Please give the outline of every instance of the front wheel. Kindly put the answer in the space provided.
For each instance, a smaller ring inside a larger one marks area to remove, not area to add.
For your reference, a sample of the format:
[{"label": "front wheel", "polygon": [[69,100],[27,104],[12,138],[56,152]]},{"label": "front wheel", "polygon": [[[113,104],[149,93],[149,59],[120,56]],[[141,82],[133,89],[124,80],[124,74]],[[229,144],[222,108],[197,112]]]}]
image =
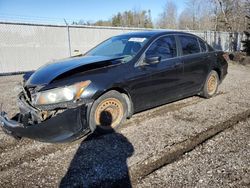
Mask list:
[{"label": "front wheel", "polygon": [[214,96],[216,93],[218,89],[219,81],[219,77],[217,72],[213,70],[209,73],[209,74],[204,85],[203,90],[201,95],[206,98],[210,98]]},{"label": "front wheel", "polygon": [[127,109],[128,109],[126,101],[122,94],[114,90],[112,90],[99,97],[93,104],[90,112],[89,123],[90,128],[93,132],[95,130],[100,133],[107,133],[112,132],[120,126],[126,118],[127,116]]}]

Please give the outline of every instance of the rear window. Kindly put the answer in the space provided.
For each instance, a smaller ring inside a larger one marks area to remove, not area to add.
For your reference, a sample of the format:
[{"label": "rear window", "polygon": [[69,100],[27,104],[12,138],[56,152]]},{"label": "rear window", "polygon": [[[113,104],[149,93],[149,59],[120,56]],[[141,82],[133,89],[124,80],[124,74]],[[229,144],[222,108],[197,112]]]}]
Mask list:
[{"label": "rear window", "polygon": [[210,52],[215,50],[210,46],[210,45],[206,45],[208,46],[208,51]]},{"label": "rear window", "polygon": [[198,41],[195,37],[189,36],[179,36],[180,41],[182,49],[183,55],[193,54],[201,52],[200,51],[200,49]]}]

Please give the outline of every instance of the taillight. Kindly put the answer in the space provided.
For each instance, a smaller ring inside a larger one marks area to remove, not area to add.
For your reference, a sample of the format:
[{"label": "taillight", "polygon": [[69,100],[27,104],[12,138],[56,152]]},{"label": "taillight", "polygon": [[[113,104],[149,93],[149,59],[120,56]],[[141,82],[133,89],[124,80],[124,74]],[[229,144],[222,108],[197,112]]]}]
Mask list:
[{"label": "taillight", "polygon": [[225,60],[228,61],[230,60],[229,55],[226,53],[225,53],[222,55]]}]

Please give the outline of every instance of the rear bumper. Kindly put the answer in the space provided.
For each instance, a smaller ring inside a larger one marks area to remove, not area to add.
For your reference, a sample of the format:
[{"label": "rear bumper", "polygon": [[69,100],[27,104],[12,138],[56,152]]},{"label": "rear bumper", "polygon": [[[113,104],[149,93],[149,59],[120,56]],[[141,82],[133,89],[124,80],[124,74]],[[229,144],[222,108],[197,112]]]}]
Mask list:
[{"label": "rear bumper", "polygon": [[18,114],[14,117],[10,119],[7,116],[6,112],[1,112],[0,117],[0,122],[1,126],[6,133],[11,135],[16,138],[25,137],[41,141],[48,142],[60,142],[71,141],[79,138],[88,134],[90,131],[89,127],[87,123],[87,111],[88,107],[87,106],[82,106],[74,108],[64,110],[64,111],[48,119],[36,124],[32,124],[26,125],[20,121],[21,114]]}]

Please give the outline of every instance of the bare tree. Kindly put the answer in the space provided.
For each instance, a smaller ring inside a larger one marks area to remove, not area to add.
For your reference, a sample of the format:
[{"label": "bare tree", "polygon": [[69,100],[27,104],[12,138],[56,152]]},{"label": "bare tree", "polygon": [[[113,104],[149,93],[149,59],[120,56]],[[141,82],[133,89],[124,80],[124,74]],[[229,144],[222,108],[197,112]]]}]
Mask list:
[{"label": "bare tree", "polygon": [[168,0],[165,6],[163,11],[159,16],[158,23],[157,21],[157,26],[161,28],[174,29],[178,28],[177,27],[177,8],[175,4],[172,0]]},{"label": "bare tree", "polygon": [[206,30],[209,29],[210,31],[212,26],[213,28],[211,13],[212,15],[212,5],[211,1],[193,0],[188,0],[186,3],[187,6],[186,7],[181,13],[178,20],[178,25],[180,29],[199,30]]},{"label": "bare tree", "polygon": [[193,25],[192,20],[192,13],[191,15],[188,9],[184,9],[181,13],[179,17],[178,28],[181,29],[187,30],[191,30]]},{"label": "bare tree", "polygon": [[200,1],[198,0],[190,0],[187,2],[188,10],[190,13],[192,17],[192,30],[199,29],[198,26],[199,25],[198,22],[198,13],[200,9]]},{"label": "bare tree", "polygon": [[191,19],[192,24],[191,29],[194,30],[204,30],[211,27],[211,16],[210,18],[211,12],[211,2],[208,0],[209,1],[199,0],[188,0],[187,3],[187,7],[185,11],[190,13],[192,20]]},{"label": "bare tree", "polygon": [[245,26],[245,19],[246,11],[245,4],[249,1],[247,0],[212,0],[212,1],[214,5],[215,21],[215,26],[216,26],[215,30],[219,30],[233,32],[239,32],[244,30]]},{"label": "bare tree", "polygon": [[194,30],[210,30],[221,31],[238,32],[242,32],[246,26],[246,22],[245,15],[247,11],[244,5],[250,0],[210,0],[206,1],[200,0],[188,0],[186,10],[185,8],[179,17],[179,28],[186,28]]}]

